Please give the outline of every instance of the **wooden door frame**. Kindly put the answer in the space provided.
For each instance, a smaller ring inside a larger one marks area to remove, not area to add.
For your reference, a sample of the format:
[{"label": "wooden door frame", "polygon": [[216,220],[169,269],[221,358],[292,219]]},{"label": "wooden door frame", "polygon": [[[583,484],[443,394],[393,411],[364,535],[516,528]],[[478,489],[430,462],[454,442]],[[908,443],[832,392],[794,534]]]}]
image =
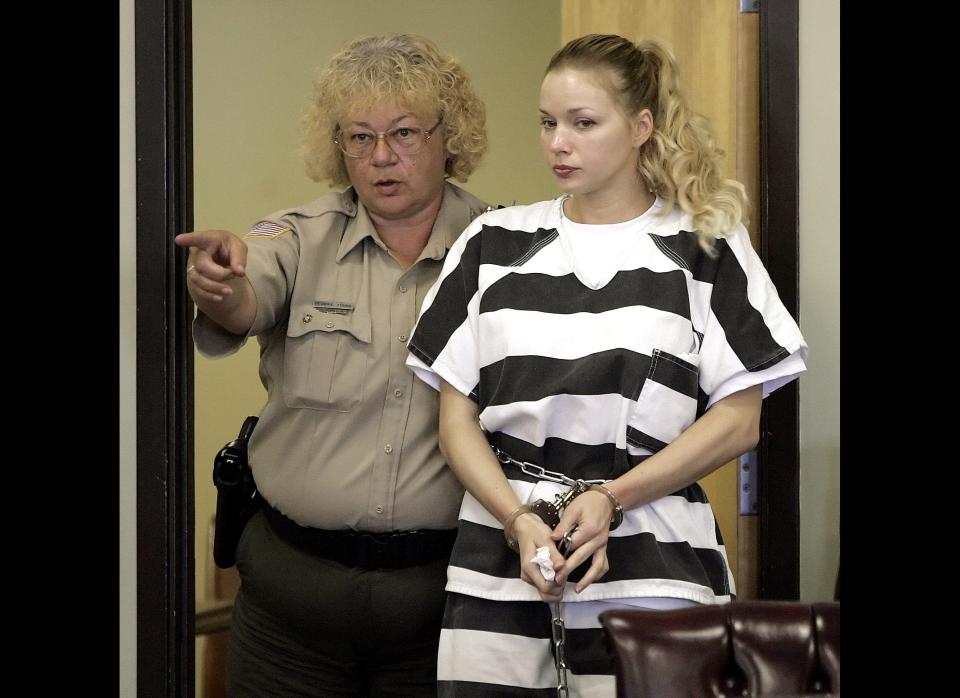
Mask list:
[{"label": "wooden door frame", "polygon": [[184,281],[185,252],[172,244],[173,236],[193,228],[191,0],[136,0],[135,5],[136,217],[136,299],[137,603],[137,696],[194,696],[194,598],[193,347],[190,333],[192,306]]},{"label": "wooden door frame", "polygon": [[[135,5],[137,213],[137,696],[193,696],[194,680],[193,352],[189,326],[193,310],[183,279],[184,253],[172,244],[174,234],[193,228],[191,0],[137,0]],[[799,320],[798,227],[798,0],[764,0],[760,20],[760,214],[763,260],[788,309]],[[760,598],[799,599],[799,393],[794,381],[765,400],[760,446]]]},{"label": "wooden door frame", "polygon": [[[760,205],[761,257],[786,307],[799,324],[799,180],[798,119],[799,49],[798,0],[762,0],[760,15]],[[793,381],[772,394],[764,402],[758,451],[759,543],[759,599],[799,599],[800,549],[799,394],[797,381]]]}]

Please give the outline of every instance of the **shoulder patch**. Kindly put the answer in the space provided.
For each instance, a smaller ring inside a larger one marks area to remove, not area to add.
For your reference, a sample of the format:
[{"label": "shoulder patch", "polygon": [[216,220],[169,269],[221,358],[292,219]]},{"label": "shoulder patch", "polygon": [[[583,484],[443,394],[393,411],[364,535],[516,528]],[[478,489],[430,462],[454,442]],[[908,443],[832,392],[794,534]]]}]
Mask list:
[{"label": "shoulder patch", "polygon": [[275,238],[291,231],[290,228],[268,221],[259,221],[244,237],[244,239],[257,237],[262,238]]}]

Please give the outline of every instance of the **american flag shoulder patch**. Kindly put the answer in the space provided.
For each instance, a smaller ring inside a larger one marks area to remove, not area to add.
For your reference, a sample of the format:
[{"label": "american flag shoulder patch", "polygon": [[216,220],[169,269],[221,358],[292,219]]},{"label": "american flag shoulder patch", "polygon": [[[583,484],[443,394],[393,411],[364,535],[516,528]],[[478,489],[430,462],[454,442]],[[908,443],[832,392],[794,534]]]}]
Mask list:
[{"label": "american flag shoulder patch", "polygon": [[276,238],[286,233],[290,232],[290,228],[268,221],[259,221],[243,238]]}]

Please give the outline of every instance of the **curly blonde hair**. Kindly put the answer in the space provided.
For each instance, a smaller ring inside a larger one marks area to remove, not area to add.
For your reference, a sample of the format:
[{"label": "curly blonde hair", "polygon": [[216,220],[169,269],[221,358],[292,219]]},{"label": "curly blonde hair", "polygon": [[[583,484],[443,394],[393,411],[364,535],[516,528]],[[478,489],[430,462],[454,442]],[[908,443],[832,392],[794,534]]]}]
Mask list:
[{"label": "curly blonde hair", "polygon": [[463,181],[475,170],[487,148],[485,105],[477,95],[466,72],[454,59],[443,55],[433,43],[423,37],[410,34],[395,34],[362,38],[353,42],[333,57],[319,72],[314,84],[312,101],[302,120],[303,134],[302,152],[308,176],[317,181],[327,180],[336,185],[346,185],[350,182],[341,151],[333,141],[341,121],[349,115],[392,100],[404,109],[442,114],[442,130],[447,157],[445,171],[447,176]]},{"label": "curly blonde hair", "polygon": [[591,34],[571,41],[553,56],[545,72],[569,66],[580,69],[610,69],[610,89],[630,116],[648,108],[653,116],[654,133],[641,147],[638,162],[638,172],[650,189],[664,200],[664,215],[677,205],[692,217],[701,247],[712,255],[715,237],[728,233],[745,218],[748,200],[745,189],[739,181],[723,178],[721,163],[724,154],[717,144],[708,120],[690,108],[679,88],[679,78],[676,60],[666,48],[654,41],[646,40],[634,43],[618,35]]}]

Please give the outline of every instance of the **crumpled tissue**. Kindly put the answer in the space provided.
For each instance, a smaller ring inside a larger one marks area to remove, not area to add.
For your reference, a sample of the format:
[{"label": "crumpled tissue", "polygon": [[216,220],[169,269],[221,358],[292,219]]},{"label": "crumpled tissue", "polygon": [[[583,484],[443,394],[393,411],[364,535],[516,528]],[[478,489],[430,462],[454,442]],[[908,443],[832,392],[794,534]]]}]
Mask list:
[{"label": "crumpled tissue", "polygon": [[535,563],[540,567],[540,571],[543,577],[548,581],[553,581],[556,575],[552,561],[550,556],[548,547],[544,546],[537,548],[535,557],[529,561]]}]

